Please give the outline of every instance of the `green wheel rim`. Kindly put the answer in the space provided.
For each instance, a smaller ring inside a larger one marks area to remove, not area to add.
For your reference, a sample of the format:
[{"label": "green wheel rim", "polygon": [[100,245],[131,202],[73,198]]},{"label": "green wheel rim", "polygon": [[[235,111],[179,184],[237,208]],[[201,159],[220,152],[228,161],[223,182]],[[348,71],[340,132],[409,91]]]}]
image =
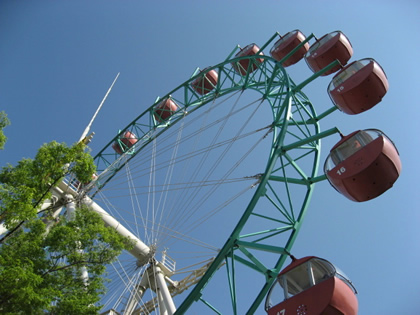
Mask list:
[{"label": "green wheel rim", "polygon": [[[301,90],[305,85],[336,64],[332,64],[302,83],[297,85],[291,79],[280,63],[268,56],[257,55],[241,57],[232,57],[238,48],[235,48],[226,60],[201,72],[196,70],[191,78],[158,100],[129,124],[94,157],[99,175],[97,179],[85,187],[83,192],[93,197],[104,188],[123,167],[157,139],[178,125],[187,116],[218,99],[239,91],[253,90],[261,94],[261,100],[271,105],[272,122],[269,127],[272,135],[271,146],[264,172],[259,174],[255,192],[230,235],[206,271],[177,309],[176,314],[185,314],[194,303],[202,303],[216,313],[220,313],[218,305],[227,301],[212,301],[212,295],[207,286],[221,269],[226,269],[226,284],[229,288],[232,313],[239,314],[244,308],[248,314],[253,314],[261,305],[268,291],[289,254],[301,227],[312,195],[315,183],[325,179],[324,175],[318,176],[318,170],[320,155],[320,140],[338,131],[334,128],[321,133],[319,120],[330,112],[318,115],[310,101]],[[244,277],[243,268],[261,278],[256,295],[247,297],[247,306],[240,302],[241,289],[236,283],[239,277]],[[218,71],[218,81],[213,90],[203,96],[192,88],[191,83],[213,70]],[[156,107],[161,101],[168,98],[172,99],[180,108],[167,120],[162,122],[157,121],[154,115]],[[126,130],[138,136],[138,141],[121,156],[113,152],[112,145]],[[249,60],[245,75],[241,75],[231,66],[247,59]],[[261,51],[273,41],[276,34],[262,46]],[[254,226],[263,227],[255,230]],[[253,64],[257,70],[253,71]]]}]

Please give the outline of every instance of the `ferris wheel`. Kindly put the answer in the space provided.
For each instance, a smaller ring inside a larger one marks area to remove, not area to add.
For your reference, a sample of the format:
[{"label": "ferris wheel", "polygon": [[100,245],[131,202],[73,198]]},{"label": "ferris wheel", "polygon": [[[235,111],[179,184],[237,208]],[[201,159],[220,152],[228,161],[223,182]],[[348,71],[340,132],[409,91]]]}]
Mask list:
[{"label": "ferris wheel", "polygon": [[[269,314],[281,314],[289,307],[301,310],[303,315],[311,303],[293,300],[310,287],[315,288],[325,277],[348,283],[345,277],[338,277],[339,272],[322,259],[311,257],[293,261],[292,265],[281,271],[288,258],[307,212],[315,184],[327,179],[335,189],[351,200],[364,201],[377,197],[393,185],[400,173],[401,165],[396,148],[383,132],[373,129],[356,131],[344,137],[336,126],[321,130],[321,120],[339,109],[348,114],[360,114],[379,103],[388,90],[388,81],[380,65],[374,59],[365,59],[347,64],[354,52],[350,42],[342,32],[333,32],[318,39],[312,34],[306,37],[297,29],[281,37],[277,32],[262,46],[251,44],[242,48],[238,46],[219,64],[194,71],[189,79],[156,101],[121,130],[95,157],[98,172],[89,184],[69,183],[74,199],[87,205],[102,216],[106,224],[134,240],[134,247],[108,268],[110,280],[102,314],[148,314],[154,312],[161,314],[252,314],[264,307]],[[337,72],[327,89],[334,105],[320,114],[303,91],[304,87],[318,77]],[[295,83],[285,69],[304,58],[314,74],[300,83]],[[337,134],[342,138],[331,150],[322,170],[321,163],[321,139]],[[313,276],[306,286],[298,284],[303,282],[299,269],[311,270]],[[279,284],[285,292],[281,299],[274,298],[274,288]],[[285,306],[283,300],[292,303]]]}]

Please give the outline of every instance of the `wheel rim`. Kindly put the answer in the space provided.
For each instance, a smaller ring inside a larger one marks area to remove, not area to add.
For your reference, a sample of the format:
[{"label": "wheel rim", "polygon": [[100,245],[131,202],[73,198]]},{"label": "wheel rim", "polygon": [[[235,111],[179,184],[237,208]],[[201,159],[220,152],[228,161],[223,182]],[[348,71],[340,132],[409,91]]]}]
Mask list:
[{"label": "wheel rim", "polygon": [[[191,78],[156,102],[120,132],[129,131],[137,135],[139,141],[130,151],[122,156],[112,153],[111,146],[119,136],[113,138],[95,158],[100,174],[96,181],[86,186],[84,192],[94,197],[107,190],[113,181],[118,180],[117,174],[150,147],[155,148],[152,154],[156,155],[157,142],[168,133],[178,134],[186,119],[203,111],[206,105],[212,107],[215,101],[236,93],[252,90],[260,93],[261,101],[270,105],[272,115],[268,124],[262,125],[258,130],[266,137],[270,133],[271,139],[264,169],[259,174],[247,173],[244,177],[253,182],[255,192],[241,212],[240,218],[215,258],[206,266],[204,274],[188,295],[181,298],[177,313],[185,313],[196,301],[217,313],[254,313],[260,305],[292,247],[304,218],[314,187],[314,183],[325,178],[321,176],[317,177],[320,151],[320,139],[336,130],[321,133],[315,111],[309,100],[291,80],[283,68],[273,58],[258,55],[258,59],[264,58],[264,62],[255,71],[248,71],[243,77],[233,69],[231,64],[249,58],[249,70],[252,64],[257,64],[257,55],[230,59],[234,51],[225,61],[200,73],[195,73]],[[192,89],[190,82],[214,69],[218,71],[219,79],[215,89],[208,94],[200,95]],[[153,111],[159,101],[168,97],[172,98],[180,108],[167,122],[160,123],[153,119]],[[229,310],[225,310],[226,301],[213,301],[214,296],[210,282],[222,268],[226,270],[226,288],[230,302]],[[242,300],[240,290],[249,273],[254,273],[261,279],[256,286],[255,295]],[[244,131],[240,130],[233,138],[245,138]],[[241,108],[235,108],[235,103],[232,112],[240,112]],[[223,181],[231,180],[230,174]],[[191,180],[195,184],[204,182]],[[222,120],[214,125],[223,124]]]}]

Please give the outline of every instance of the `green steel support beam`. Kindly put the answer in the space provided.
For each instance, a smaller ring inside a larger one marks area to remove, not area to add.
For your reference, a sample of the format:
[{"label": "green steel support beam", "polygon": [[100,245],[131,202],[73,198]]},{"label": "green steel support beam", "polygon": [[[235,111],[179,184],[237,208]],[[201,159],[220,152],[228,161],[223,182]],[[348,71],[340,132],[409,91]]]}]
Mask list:
[{"label": "green steel support beam", "polygon": [[274,33],[270,39],[262,46],[261,46],[259,51],[256,53],[258,54],[264,50],[277,36],[281,36],[280,35],[277,31],[276,33]]},{"label": "green steel support beam", "polygon": [[282,147],[279,149],[285,152],[292,149],[296,148],[308,143],[316,141],[329,136],[336,133],[340,133],[341,132],[337,129],[339,128],[334,127],[318,134],[311,136],[307,138],[288,145]]},{"label": "green steel support beam", "polygon": [[[252,215],[255,216],[268,220],[275,222],[276,222],[286,225],[291,223],[289,222],[287,222],[282,220],[274,219],[274,218],[263,215],[253,212]],[[241,235],[241,238],[245,237],[245,235]],[[288,228],[287,226],[283,228]]]},{"label": "green steel support beam", "polygon": [[325,174],[318,176],[310,179],[311,182],[314,183],[320,182],[326,180],[327,178]]},{"label": "green steel support beam", "polygon": [[294,92],[298,92],[302,90],[305,86],[335,66],[340,64],[338,60],[335,60],[327,66],[314,74],[310,77],[298,85],[293,88]]},{"label": "green steel support beam", "polygon": [[243,246],[239,246],[239,250],[258,268],[259,269],[261,273],[266,274],[268,269],[264,264],[263,264]]},{"label": "green steel support beam", "polygon": [[338,108],[335,106],[332,107],[324,112],[316,116],[316,121],[318,121],[326,117],[337,110]]},{"label": "green steel support beam", "polygon": [[292,184],[307,185],[311,182],[310,181],[306,179],[302,178],[284,178],[286,177],[276,176],[272,175],[271,177],[270,175],[270,180],[274,181],[283,182],[287,182]]},{"label": "green steel support beam", "polygon": [[223,314],[219,311],[208,302],[202,298],[200,296],[199,300],[201,301],[212,310],[216,313],[220,315],[221,315]]},{"label": "green steel support beam", "polygon": [[[237,315],[237,304],[236,293],[235,266],[235,262],[233,252],[231,252],[226,258],[225,260],[226,264],[226,268],[229,286],[229,289],[231,297],[233,314]],[[229,261],[231,261],[231,264],[229,264]]]},{"label": "green steel support beam", "polygon": [[265,274],[265,271],[260,269],[256,265],[245,259],[239,256],[235,255],[234,256],[234,257],[236,261],[261,274]]},{"label": "green steel support beam", "polygon": [[248,242],[239,240],[237,240],[235,245],[241,246],[243,247],[257,250],[262,251],[274,253],[284,254],[288,255],[288,251],[286,251],[284,247],[280,247],[271,245],[261,244],[252,242]]}]

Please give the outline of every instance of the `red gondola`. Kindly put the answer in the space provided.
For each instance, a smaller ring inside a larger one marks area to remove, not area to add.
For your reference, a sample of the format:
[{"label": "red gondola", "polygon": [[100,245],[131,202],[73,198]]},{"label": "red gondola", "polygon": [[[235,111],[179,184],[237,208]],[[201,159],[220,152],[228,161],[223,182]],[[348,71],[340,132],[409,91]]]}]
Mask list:
[{"label": "red gondola", "polygon": [[305,57],[306,62],[313,72],[317,72],[319,71],[337,59],[341,64],[334,67],[323,74],[323,76],[330,74],[337,71],[349,61],[353,53],[353,50],[350,42],[346,36],[340,31],[335,31],[324,36],[315,42],[309,49]]},{"label": "red gondola", "polygon": [[360,202],[369,200],[377,197],[393,186],[401,171],[401,163],[398,152],[392,141],[381,131],[373,129],[355,131],[349,135],[344,137],[332,148],[330,153],[326,160],[324,167],[324,171],[328,179],[332,186],[345,196],[351,200]]},{"label": "red gondola", "polygon": [[357,114],[365,111],[371,108],[380,102],[388,90],[389,86],[387,78],[381,66],[373,59],[368,58],[353,62],[335,75],[328,87],[328,92],[333,102],[339,109],[348,114]]},{"label": "red gondola", "polygon": [[138,140],[135,134],[130,132],[131,131],[125,131],[119,138],[119,139],[114,142],[112,146],[115,152],[121,155],[134,145]]},{"label": "red gondola", "polygon": [[[191,84],[194,90],[198,92],[199,94],[204,95],[210,92],[215,88],[218,81],[218,73],[214,70],[210,70],[202,76],[197,77]],[[200,72],[205,72],[207,68],[203,70]]]},{"label": "red gondola", "polygon": [[279,274],[276,282],[270,290],[267,297],[266,304],[266,310],[269,315],[308,314],[336,315],[340,314],[351,315],[356,315],[358,310],[358,303],[355,290],[351,283],[344,274],[335,268],[333,264],[323,259],[312,256],[296,259]]},{"label": "red gondola", "polygon": [[[288,33],[279,39],[274,45],[270,51],[271,56],[276,60],[279,61],[283,58],[306,39],[305,35],[298,30],[295,30]],[[309,43],[305,43],[304,45],[300,47],[297,51],[285,61],[282,64],[283,68],[294,64],[301,60],[308,51],[309,49]]]},{"label": "red gondola", "polygon": [[157,122],[163,122],[167,120],[178,110],[178,106],[177,105],[172,99],[168,98],[159,103],[155,108],[154,111],[154,116]]},{"label": "red gondola", "polygon": [[[263,58],[257,58],[254,63],[252,60],[248,59],[243,59],[235,63],[231,63],[236,72],[240,73],[242,75],[246,75],[249,66],[249,71],[251,72],[255,71],[264,60]],[[235,56],[236,57],[240,57],[256,55],[260,49],[257,45],[253,43],[248,45],[244,48],[239,51]],[[259,55],[263,55],[262,51],[261,53],[260,51]],[[251,60],[252,64],[250,66],[250,62]]]}]

